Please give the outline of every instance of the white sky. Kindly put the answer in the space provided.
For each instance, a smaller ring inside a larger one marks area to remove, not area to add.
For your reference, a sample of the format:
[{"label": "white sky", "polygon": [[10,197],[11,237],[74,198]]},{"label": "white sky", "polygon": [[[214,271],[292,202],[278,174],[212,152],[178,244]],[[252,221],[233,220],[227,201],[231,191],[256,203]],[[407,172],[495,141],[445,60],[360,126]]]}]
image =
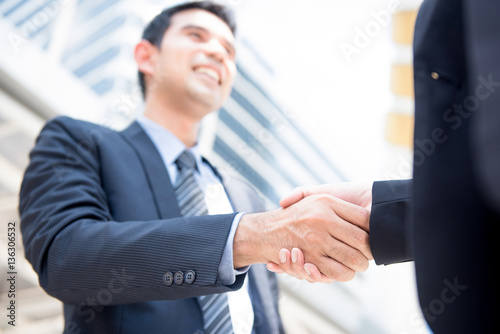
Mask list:
[{"label": "white sky", "polygon": [[[388,147],[383,137],[386,114],[392,109],[393,97],[390,92],[390,67],[397,57],[395,47],[392,41],[392,22],[377,21],[376,16],[387,10],[394,5],[401,9],[409,6],[416,1],[377,0],[225,0],[230,4],[234,4],[240,31],[272,66],[276,73],[275,81],[271,85],[281,97],[287,108],[297,115],[296,120],[318,143],[337,165],[352,179],[376,179],[382,177],[386,167],[383,163]],[[353,54],[349,63],[341,48],[342,43],[357,46],[354,42],[359,30],[364,31],[370,27],[376,28],[377,24],[380,29],[374,31],[357,54]]]}]

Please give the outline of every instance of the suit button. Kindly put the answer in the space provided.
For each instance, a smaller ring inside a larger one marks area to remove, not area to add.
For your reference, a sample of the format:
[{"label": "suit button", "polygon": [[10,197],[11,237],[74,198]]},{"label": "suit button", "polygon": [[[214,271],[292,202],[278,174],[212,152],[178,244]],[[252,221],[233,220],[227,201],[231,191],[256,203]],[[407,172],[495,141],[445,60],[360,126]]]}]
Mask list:
[{"label": "suit button", "polygon": [[437,72],[432,72],[431,75],[431,77],[435,80],[439,79],[440,76],[439,75]]},{"label": "suit button", "polygon": [[174,283],[177,285],[181,285],[183,283],[184,279],[184,273],[181,271],[177,271],[174,275]]},{"label": "suit button", "polygon": [[164,284],[168,286],[172,285],[172,284],[174,280],[174,275],[170,272],[166,272],[163,277]]},{"label": "suit button", "polygon": [[195,272],[191,270],[187,271],[184,278],[186,283],[190,285],[191,284],[194,282],[195,278]]}]

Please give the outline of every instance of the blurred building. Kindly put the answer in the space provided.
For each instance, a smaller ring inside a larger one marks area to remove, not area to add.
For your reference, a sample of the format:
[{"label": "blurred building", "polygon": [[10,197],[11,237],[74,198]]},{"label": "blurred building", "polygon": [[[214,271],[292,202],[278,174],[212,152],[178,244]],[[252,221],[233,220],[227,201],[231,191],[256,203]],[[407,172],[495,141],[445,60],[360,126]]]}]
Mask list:
[{"label": "blurred building", "polygon": [[[0,0],[0,35],[8,37],[0,40],[0,182],[0,218],[2,222],[19,220],[17,213],[17,194],[30,149],[45,120],[58,115],[66,115],[99,123],[120,130],[141,112],[142,98],[136,79],[136,67],[133,58],[133,47],[140,37],[144,24],[164,6],[179,1],[83,0],[74,1],[52,0]],[[201,144],[205,156],[221,170],[244,178],[260,192],[271,208],[277,207],[278,199],[296,186],[335,182],[348,180],[344,170],[324,152],[298,122],[294,110],[273,94],[273,65],[266,61],[265,50],[257,50],[245,36],[250,31],[240,31],[238,46],[238,76],[230,97],[219,112],[204,119]],[[372,312],[368,306],[373,305],[373,281],[369,273],[360,275],[350,284],[312,285],[290,278],[280,276],[283,290],[281,304],[285,324],[291,333],[388,333],[392,327],[379,319],[380,312]],[[2,322],[0,328],[8,333],[61,333],[62,319],[60,302],[48,296],[38,287],[36,276],[23,257],[21,243],[18,238],[18,256],[20,281],[18,326],[11,328]],[[408,133],[395,137],[391,129],[402,129],[389,114],[387,138],[396,145],[407,139]],[[240,13],[255,3],[238,1],[226,3],[239,3],[235,10]],[[0,231],[0,245],[4,246],[4,231]],[[0,291],[2,304],[6,297],[4,291]],[[7,261],[0,257],[2,270]],[[411,26],[412,16],[404,23]],[[411,118],[411,110],[403,114]]]}]

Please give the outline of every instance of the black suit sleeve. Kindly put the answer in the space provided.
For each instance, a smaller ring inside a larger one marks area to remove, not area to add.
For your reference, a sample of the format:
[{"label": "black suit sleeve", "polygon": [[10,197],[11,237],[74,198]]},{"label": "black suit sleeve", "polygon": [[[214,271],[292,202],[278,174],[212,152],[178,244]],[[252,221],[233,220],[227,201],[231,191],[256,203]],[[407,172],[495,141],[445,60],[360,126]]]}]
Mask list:
[{"label": "black suit sleeve", "polygon": [[410,240],[411,227],[410,220],[411,190],[412,180],[396,180],[394,181],[384,181],[374,182],[372,192],[372,205],[370,221],[370,245],[375,262],[379,265],[384,264],[384,265],[408,261],[412,260],[412,256]]},{"label": "black suit sleeve", "polygon": [[[108,205],[107,195],[102,186],[100,149],[99,145],[82,136],[86,128],[81,124],[58,118],[45,126],[38,138],[36,146],[32,151],[20,192],[20,203],[21,229],[26,256],[39,276],[40,285],[51,295],[68,304],[97,303],[108,305],[131,303],[152,300],[172,300],[233,290],[241,286],[243,280],[239,280],[231,287],[223,286],[218,279],[218,269],[234,214],[198,217],[148,220],[144,221],[115,221]],[[196,270],[196,280],[192,285],[168,286],[163,283],[163,275],[168,271],[172,272]],[[138,197],[142,194],[130,194]]]}]

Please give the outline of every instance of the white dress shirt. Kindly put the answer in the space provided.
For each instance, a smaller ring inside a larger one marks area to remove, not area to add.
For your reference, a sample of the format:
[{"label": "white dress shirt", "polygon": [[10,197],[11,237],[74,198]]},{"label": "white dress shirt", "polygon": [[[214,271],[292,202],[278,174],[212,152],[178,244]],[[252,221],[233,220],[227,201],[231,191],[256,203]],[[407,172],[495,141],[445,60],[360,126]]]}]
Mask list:
[{"label": "white dress shirt", "polygon": [[[207,206],[209,215],[230,213],[234,212],[220,179],[213,171],[211,167],[203,161],[199,151],[199,147],[196,145],[188,150],[194,155],[198,169],[194,174],[195,179],[205,195],[205,199]],[[156,147],[162,158],[169,175],[171,183],[175,186],[178,173],[178,171],[175,161],[182,152],[188,148],[174,135],[166,129],[148,118],[144,116],[139,116],[137,120]],[[249,287],[246,278],[243,285],[240,290],[228,293],[229,306],[234,330],[236,334],[250,334],[253,326],[253,320],[254,316],[249,294]],[[225,285],[230,285],[234,283],[237,275],[248,272],[249,266],[239,269],[233,269],[233,244],[234,236],[240,220],[243,213],[240,213],[234,218],[226,245],[219,268],[219,275],[221,282]]]}]

